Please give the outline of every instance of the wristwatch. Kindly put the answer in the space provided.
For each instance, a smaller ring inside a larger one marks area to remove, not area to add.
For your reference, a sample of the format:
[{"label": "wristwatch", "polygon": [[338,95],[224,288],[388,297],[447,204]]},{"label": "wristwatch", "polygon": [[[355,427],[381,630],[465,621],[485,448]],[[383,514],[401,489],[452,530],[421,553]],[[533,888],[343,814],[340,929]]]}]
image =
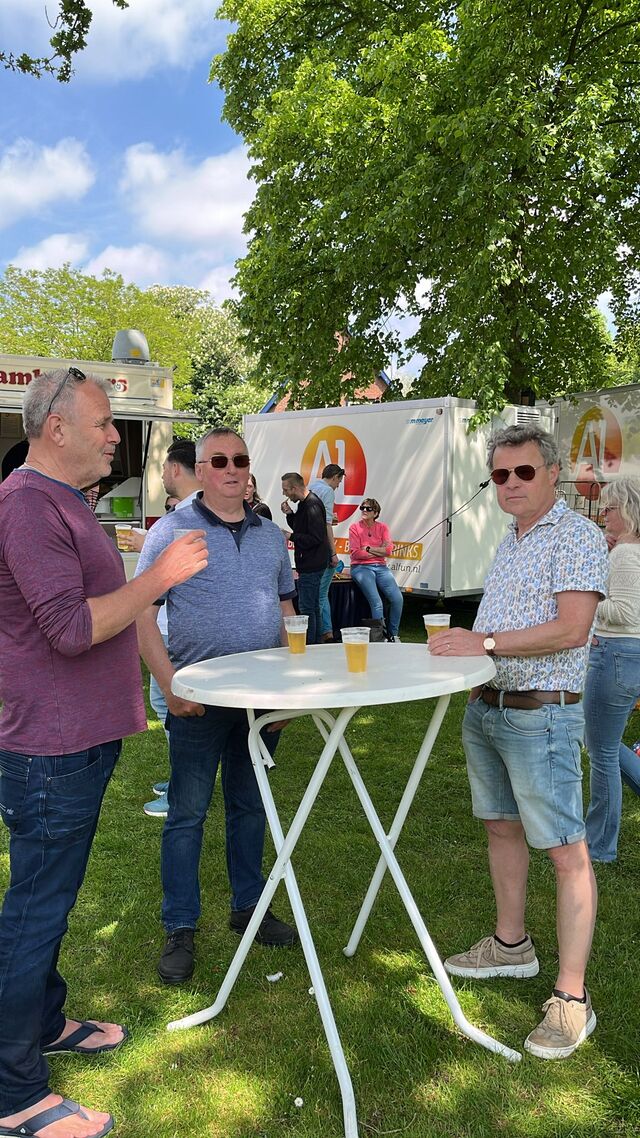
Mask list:
[{"label": "wristwatch", "polygon": [[365,546],[365,551],[369,553],[370,553],[370,546],[366,545],[368,546]]},{"label": "wristwatch", "polygon": [[490,633],[483,641],[483,649],[490,657],[495,655],[496,642],[493,633]]}]

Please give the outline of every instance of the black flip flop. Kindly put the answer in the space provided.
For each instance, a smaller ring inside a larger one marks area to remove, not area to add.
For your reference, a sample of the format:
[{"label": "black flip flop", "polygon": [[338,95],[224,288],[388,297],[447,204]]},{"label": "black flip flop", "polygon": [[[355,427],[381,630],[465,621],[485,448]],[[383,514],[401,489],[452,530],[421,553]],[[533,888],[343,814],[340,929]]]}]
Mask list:
[{"label": "black flip flop", "polygon": [[114,1051],[124,1044],[129,1036],[127,1028],[119,1024],[123,1033],[123,1039],[115,1043],[105,1044],[90,1048],[84,1048],[79,1045],[91,1035],[98,1031],[103,1033],[103,1029],[99,1028],[95,1022],[89,1021],[81,1021],[80,1026],[67,1036],[64,1040],[41,1047],[41,1054],[49,1056],[59,1054],[71,1053],[89,1056]]},{"label": "black flip flop", "polygon": [[[0,1135],[4,1138],[37,1138],[37,1132],[47,1126],[75,1114],[80,1114],[84,1119],[88,1117],[81,1106],[72,1100],[63,1099],[61,1103],[42,1111],[31,1117],[21,1124],[15,1127],[0,1126]],[[90,1138],[101,1138],[112,1130],[114,1123],[114,1118],[110,1115],[106,1124]]]}]

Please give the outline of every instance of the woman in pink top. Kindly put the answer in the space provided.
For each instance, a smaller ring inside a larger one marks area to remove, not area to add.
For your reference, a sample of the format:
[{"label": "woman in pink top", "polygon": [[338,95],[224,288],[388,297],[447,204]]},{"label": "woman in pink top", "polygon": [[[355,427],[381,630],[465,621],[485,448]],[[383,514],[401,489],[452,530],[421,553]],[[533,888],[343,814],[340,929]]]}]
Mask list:
[{"label": "woman in pink top", "polygon": [[386,565],[386,559],[393,547],[388,527],[378,520],[381,509],[380,505],[374,498],[365,498],[360,507],[361,520],[351,525],[349,531],[351,566],[351,576],[365,595],[370,606],[373,619],[383,621],[383,596],[388,599],[390,606],[388,634],[391,641],[397,640],[403,605],[403,597],[392,573]]}]

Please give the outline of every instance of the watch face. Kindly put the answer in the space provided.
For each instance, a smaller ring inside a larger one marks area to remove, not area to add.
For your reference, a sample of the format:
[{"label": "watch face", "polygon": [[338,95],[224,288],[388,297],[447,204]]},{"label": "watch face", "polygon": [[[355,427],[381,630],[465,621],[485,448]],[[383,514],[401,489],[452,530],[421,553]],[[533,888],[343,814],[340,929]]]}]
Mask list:
[{"label": "watch face", "polygon": [[492,637],[487,637],[483,642],[483,646],[486,651],[493,651],[495,648],[495,639]]}]

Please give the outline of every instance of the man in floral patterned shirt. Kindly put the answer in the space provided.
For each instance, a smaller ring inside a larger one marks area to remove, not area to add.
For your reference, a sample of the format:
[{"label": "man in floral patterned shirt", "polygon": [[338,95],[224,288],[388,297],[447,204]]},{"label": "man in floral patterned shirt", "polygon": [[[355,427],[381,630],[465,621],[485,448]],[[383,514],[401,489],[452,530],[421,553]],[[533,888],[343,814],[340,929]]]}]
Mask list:
[{"label": "man in floral patterned shirt", "polygon": [[497,910],[495,933],[444,962],[449,974],[475,978],[535,976],[540,970],[533,943],[524,926],[529,847],[548,851],[556,872],[559,970],[554,991],[544,1005],[545,1018],[527,1037],[524,1048],[542,1059],[560,1059],[571,1055],[593,1030],[597,1022],[584,981],[596,914],[596,886],[586,844],[582,802],[580,754],[584,725],[581,701],[591,630],[598,601],[606,594],[607,544],[597,527],[555,498],[560,466],[555,440],[537,426],[501,428],[489,441],[488,463],[500,507],[514,519],[490,569],[473,631],[456,627],[429,639],[433,655],[464,656],[488,653],[495,659],[496,675],[491,684],[471,691],[462,731],[475,816],[484,820],[489,843],[489,862]]}]

